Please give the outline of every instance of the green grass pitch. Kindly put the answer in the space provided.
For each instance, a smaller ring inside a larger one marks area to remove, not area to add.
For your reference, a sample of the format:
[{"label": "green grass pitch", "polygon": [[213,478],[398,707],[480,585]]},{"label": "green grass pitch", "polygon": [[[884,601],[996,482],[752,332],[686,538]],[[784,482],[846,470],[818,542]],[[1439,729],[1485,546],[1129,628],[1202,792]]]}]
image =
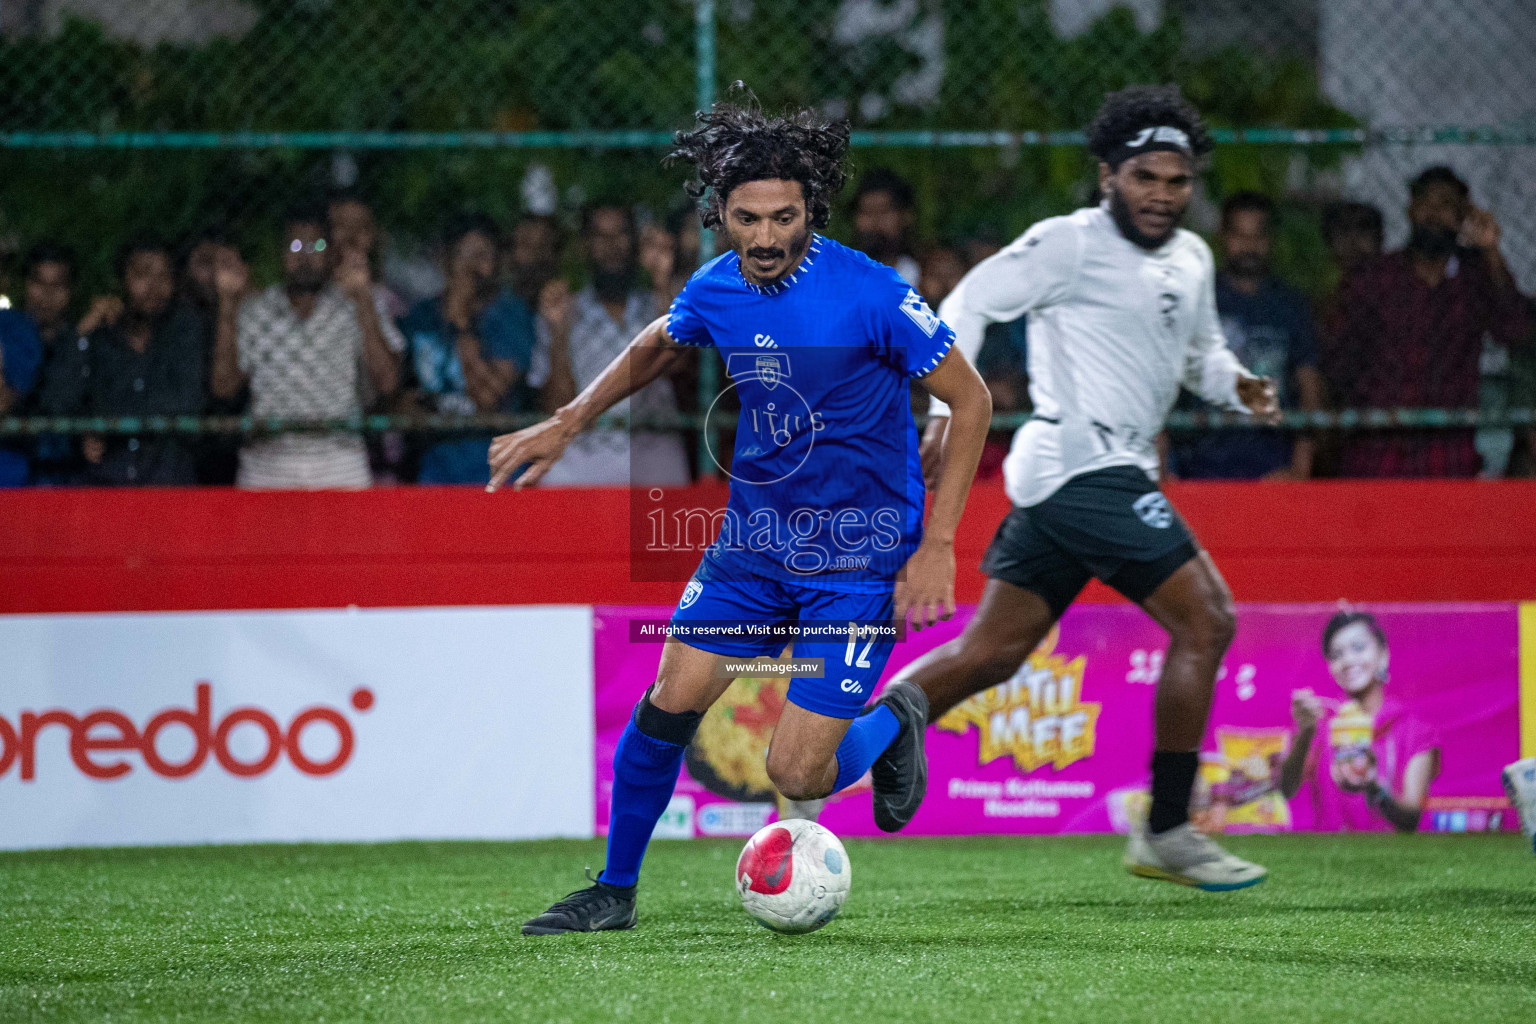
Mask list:
[{"label": "green grass pitch", "polygon": [[665,1021],[932,1021],[1339,1022],[1536,1021],[1536,861],[1512,835],[1233,838],[1233,850],[1270,866],[1269,882],[1238,894],[1209,894],[1125,876],[1114,837],[850,842],[853,890],[840,918],[810,936],[777,936],[748,921],[730,888],[738,841],[658,842],[647,859],[637,931],[525,939],[517,924],[581,882],[581,867],[602,863],[599,843],[570,842],[280,846],[0,854],[0,1021],[420,1022]]}]

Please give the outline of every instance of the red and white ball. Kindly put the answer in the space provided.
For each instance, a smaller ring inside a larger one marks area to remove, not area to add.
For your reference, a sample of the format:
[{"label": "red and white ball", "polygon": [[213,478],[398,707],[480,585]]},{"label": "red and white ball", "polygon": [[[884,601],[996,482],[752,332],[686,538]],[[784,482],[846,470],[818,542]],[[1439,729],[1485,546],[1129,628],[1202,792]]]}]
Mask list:
[{"label": "red and white ball", "polygon": [[736,889],[748,914],[764,926],[782,933],[806,933],[819,929],[837,915],[848,894],[851,879],[849,859],[843,846],[834,834],[818,824],[804,819],[790,819],[766,825],[748,841],[736,864]]}]

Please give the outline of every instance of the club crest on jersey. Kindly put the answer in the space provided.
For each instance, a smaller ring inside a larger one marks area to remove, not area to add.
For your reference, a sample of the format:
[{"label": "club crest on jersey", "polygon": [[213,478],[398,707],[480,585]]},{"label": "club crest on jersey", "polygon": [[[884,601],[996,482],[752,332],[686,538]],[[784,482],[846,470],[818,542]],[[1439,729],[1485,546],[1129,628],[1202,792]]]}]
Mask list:
[{"label": "club crest on jersey", "polygon": [[940,322],[939,318],[915,290],[909,289],[902,301],[900,308],[928,337],[932,337],[938,328]]},{"label": "club crest on jersey", "polygon": [[756,362],[757,376],[763,386],[771,390],[777,387],[780,379],[780,374],[778,361],[769,356],[759,356]]},{"label": "club crest on jersey", "polygon": [[702,584],[696,580],[691,580],[686,586],[679,604],[680,609],[686,609],[692,605],[702,593]]},{"label": "club crest on jersey", "polygon": [[760,354],[744,353],[731,353],[728,358],[727,370],[732,379],[738,382],[751,379],[758,380],[766,389],[773,390],[790,377],[791,371],[788,352],[774,351]]},{"label": "club crest on jersey", "polygon": [[1162,492],[1152,491],[1135,500],[1132,508],[1143,522],[1156,529],[1165,529],[1171,526],[1173,521],[1172,509]]}]

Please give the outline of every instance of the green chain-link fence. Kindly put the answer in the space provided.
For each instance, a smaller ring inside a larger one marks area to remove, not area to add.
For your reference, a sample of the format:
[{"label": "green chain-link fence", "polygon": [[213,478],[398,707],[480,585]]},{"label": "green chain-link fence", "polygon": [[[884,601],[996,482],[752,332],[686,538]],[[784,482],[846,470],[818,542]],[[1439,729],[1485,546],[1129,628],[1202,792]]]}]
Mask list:
[{"label": "green chain-link fence", "polygon": [[1522,285],[1536,284],[1536,84],[1528,63],[1536,48],[1536,5],[1526,0],[685,0],[585,3],[574,0],[0,0],[0,250],[45,237],[63,240],[86,258],[86,284],[105,286],[114,243],[141,228],[175,236],[218,221],[244,242],[261,273],[284,206],[324,186],[359,184],[397,239],[425,238],[450,212],[472,206],[508,220],[532,203],[572,216],[584,200],[622,198],[662,214],[680,201],[679,174],[658,165],[670,132],[739,78],[769,106],[806,103],[853,121],[857,167],[890,166],[916,183],[921,237],[1011,236],[1034,220],[1081,204],[1093,181],[1078,133],[1108,90],[1137,82],[1178,82],[1218,128],[1221,141],[1193,224],[1210,229],[1214,201],[1246,187],[1283,197],[1278,270],[1317,295],[1332,283],[1315,213],[1335,197],[1371,201],[1385,213],[1389,245],[1403,239],[1407,179],[1428,163],[1451,163],[1504,226],[1504,250]]}]

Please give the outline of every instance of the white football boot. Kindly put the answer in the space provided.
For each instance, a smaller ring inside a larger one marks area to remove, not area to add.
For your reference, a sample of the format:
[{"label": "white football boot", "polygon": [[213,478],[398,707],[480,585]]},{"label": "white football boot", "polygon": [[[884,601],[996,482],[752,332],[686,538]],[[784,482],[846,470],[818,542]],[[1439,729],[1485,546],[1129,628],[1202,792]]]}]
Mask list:
[{"label": "white football boot", "polygon": [[1128,871],[1137,877],[1169,881],[1211,892],[1231,891],[1255,885],[1265,880],[1268,871],[1263,867],[1243,860],[1227,852],[1211,839],[1186,823],[1158,835],[1148,833],[1144,825],[1132,829],[1123,862]]},{"label": "white football boot", "polygon": [[1503,769],[1502,779],[1505,790],[1512,805],[1519,815],[1522,831],[1531,842],[1533,853],[1536,853],[1536,756],[1515,762]]}]

